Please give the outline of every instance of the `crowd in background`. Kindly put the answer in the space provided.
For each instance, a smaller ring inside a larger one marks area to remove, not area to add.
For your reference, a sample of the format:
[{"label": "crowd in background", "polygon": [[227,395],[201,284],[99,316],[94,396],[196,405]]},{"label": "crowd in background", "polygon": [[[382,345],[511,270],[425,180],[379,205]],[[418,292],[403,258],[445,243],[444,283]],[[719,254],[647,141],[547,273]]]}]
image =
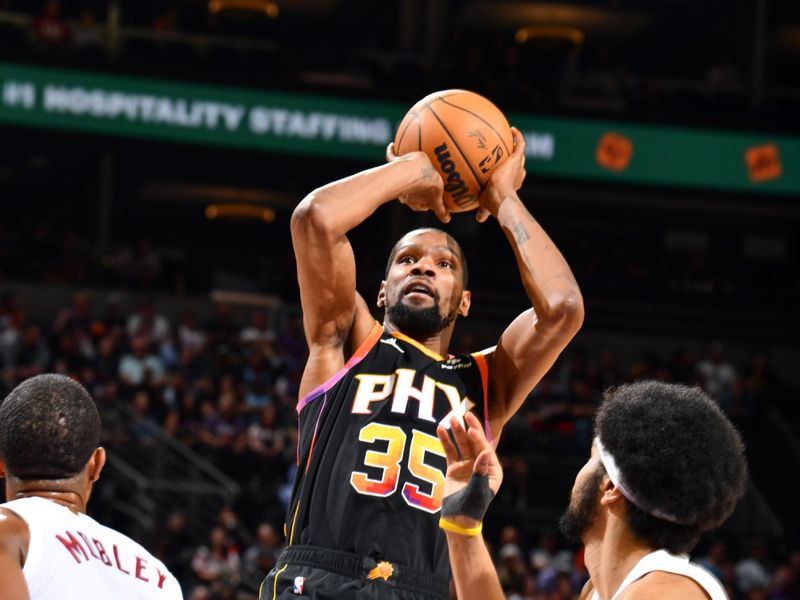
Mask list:
[{"label": "crowd in background", "polygon": [[[125,442],[145,445],[154,428],[162,430],[210,461],[252,491],[219,511],[217,522],[209,531],[197,532],[181,510],[167,515],[146,542],[155,549],[180,579],[191,599],[248,597],[274,563],[282,542],[283,522],[293,474],[296,441],[295,400],[307,350],[298,316],[289,314],[275,323],[263,309],[253,309],[248,322],[237,323],[228,304],[218,304],[204,321],[190,311],[171,322],[149,298],[140,302],[132,313],[124,310],[118,296],[99,304],[88,293],[78,292],[50,323],[29,316],[17,295],[5,293],[0,301],[0,390],[3,395],[22,379],[46,371],[64,373],[83,381],[99,403],[128,405],[137,415]],[[585,457],[591,441],[592,414],[606,387],[629,380],[647,378],[703,385],[742,427],[757,420],[767,406],[778,406],[786,392],[765,351],[755,351],[746,365],[729,362],[721,345],[715,344],[703,355],[688,349],[666,358],[648,352],[633,364],[619,365],[612,350],[591,354],[579,346],[569,349],[506,428],[501,449],[507,477],[495,507],[511,506],[518,516],[541,500],[536,472],[529,472],[528,458],[534,454]],[[498,533],[490,540],[502,582],[509,597],[548,600],[573,598],[587,576],[580,557],[550,530],[535,537],[520,523],[513,519],[489,529]],[[757,540],[743,552],[744,541],[720,539],[702,547],[702,561],[724,581],[734,598],[779,600],[800,597],[800,552],[766,546]],[[475,342],[467,331],[457,339],[457,351]]]},{"label": "crowd in background", "polygon": [[[0,294],[0,398],[24,378],[46,371],[65,373],[85,383],[101,407],[126,406],[136,417],[121,433],[108,422],[104,444],[150,447],[157,432],[176,440],[240,483],[243,493],[219,509],[214,524],[199,531],[186,510],[166,513],[142,540],[165,560],[191,600],[250,598],[276,559],[283,542],[283,522],[294,473],[297,389],[306,351],[300,321],[292,312],[276,316],[258,308],[244,319],[226,303],[207,314],[189,311],[167,318],[151,299],[130,306],[122,297],[101,298],[79,293],[52,318],[34,314],[16,295]],[[693,57],[694,92],[661,89],[648,75],[665,76],[657,65],[650,74],[603,45],[550,53],[496,34],[470,40],[453,38],[430,68],[407,52],[398,58],[394,23],[341,31],[323,53],[305,43],[286,43],[269,17],[257,22],[227,20],[183,3],[143,2],[123,3],[122,25],[140,31],[111,52],[104,2],[0,0],[0,9],[32,17],[26,28],[0,21],[0,59],[105,69],[163,77],[319,91],[307,80],[298,85],[298,73],[328,69],[345,70],[352,78],[337,78],[349,95],[405,99],[450,85],[475,88],[506,106],[527,111],[553,108],[638,117],[725,119],[739,127],[753,117],[741,70],[720,52],[716,63]],[[563,509],[566,497],[548,498],[536,457],[585,457],[591,441],[592,414],[608,385],[645,378],[701,385],[714,396],[751,441],[768,409],[775,408],[791,423],[798,417],[792,394],[773,367],[768,349],[754,349],[746,361],[732,361],[721,343],[666,354],[642,348],[637,360],[621,363],[614,349],[592,352],[574,343],[506,427],[500,449],[507,478],[487,520],[487,536],[507,597],[530,600],[573,599],[587,577],[581,554],[546,527],[531,528],[524,520],[544,502]],[[725,248],[715,250],[710,240],[669,253],[669,232],[614,221],[587,231],[565,227],[555,235],[585,291],[601,296],[699,304],[749,309],[766,296],[770,306],[793,312],[800,290],[790,241],[767,250],[724,233]],[[209,289],[207,275],[216,268],[186,251],[203,269],[202,279],[192,280],[188,259],[166,255],[158,239],[120,240],[118,246],[98,252],[84,225],[72,227],[58,220],[14,223],[12,213],[0,222],[0,279],[177,293]],[[725,535],[704,540],[694,556],[724,582],[734,600],[790,600],[800,598],[800,540],[733,539]],[[277,41],[276,47],[228,48],[180,40],[183,33]],[[492,258],[478,256],[473,273],[492,286]],[[782,130],[797,111],[762,110],[758,119],[776,119]],[[106,495],[97,493],[90,510],[112,518]],[[457,350],[474,350],[474,335],[460,329]],[[276,271],[263,270],[271,283],[282,278],[282,262]],[[355,52],[338,52],[337,42]],[[643,51],[641,61],[647,63],[653,56]]]},{"label": "crowd in background", "polygon": [[[670,61],[664,61],[658,52],[633,52],[628,46],[591,35],[576,41],[568,36],[541,39],[542,33],[522,43],[512,32],[443,25],[436,60],[431,63],[426,51],[398,43],[396,6],[377,18],[359,9],[357,1],[328,15],[343,35],[327,37],[325,19],[305,19],[302,31],[309,37],[325,37],[326,52],[297,41],[296,21],[279,14],[278,3],[265,3],[244,18],[234,11],[209,10],[206,4],[147,2],[125,4],[121,12],[122,26],[136,29],[136,35],[111,52],[106,24],[106,8],[102,3],[48,0],[38,3],[0,0],[0,9],[26,13],[32,18],[28,32],[6,37],[33,47],[39,58],[58,62],[66,60],[81,66],[104,67],[112,63],[112,55],[167,71],[180,63],[184,70],[217,78],[258,83],[266,80],[286,86],[313,88],[325,79],[299,74],[336,71],[338,84],[353,93],[390,96],[428,91],[434,81],[438,87],[470,87],[513,107],[545,107],[613,113],[623,111],[656,116],[666,110],[687,116],[696,112],[697,104],[712,109],[705,119],[749,118],[747,63],[699,45],[688,81],[681,80]],[[225,47],[189,41],[192,35],[249,40],[253,47]],[[662,34],[657,27],[648,34],[657,39]],[[668,25],[675,16],[662,15]],[[535,71],[536,78],[525,75]]]}]

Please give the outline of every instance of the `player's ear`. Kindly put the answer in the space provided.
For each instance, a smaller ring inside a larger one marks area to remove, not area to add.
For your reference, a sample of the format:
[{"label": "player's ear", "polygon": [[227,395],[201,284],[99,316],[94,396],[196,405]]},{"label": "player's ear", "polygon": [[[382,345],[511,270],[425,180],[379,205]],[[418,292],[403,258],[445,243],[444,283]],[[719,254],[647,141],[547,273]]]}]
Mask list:
[{"label": "player's ear", "polygon": [[106,462],[106,453],[103,447],[98,447],[92,454],[87,464],[87,473],[90,483],[96,482],[99,478],[101,472]]},{"label": "player's ear", "polygon": [[471,305],[471,291],[466,290],[461,293],[461,299],[459,305],[459,314],[465,317],[468,315],[469,309]]},{"label": "player's ear", "polygon": [[385,287],[386,283],[383,279],[380,284],[379,290],[376,303],[377,307],[381,308],[385,308]]},{"label": "player's ear", "polygon": [[605,476],[600,485],[600,504],[603,505],[608,506],[621,500],[625,497],[620,490],[611,480],[608,476]]},{"label": "player's ear", "polygon": [[6,478],[7,476],[4,462],[1,458],[0,461],[0,478]]}]

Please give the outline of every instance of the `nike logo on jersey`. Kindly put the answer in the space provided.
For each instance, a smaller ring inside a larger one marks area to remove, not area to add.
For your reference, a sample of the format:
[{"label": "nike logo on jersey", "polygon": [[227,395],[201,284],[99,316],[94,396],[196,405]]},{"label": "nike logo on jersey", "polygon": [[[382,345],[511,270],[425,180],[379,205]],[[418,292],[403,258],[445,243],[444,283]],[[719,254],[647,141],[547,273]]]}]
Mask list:
[{"label": "nike logo on jersey", "polygon": [[389,339],[381,339],[380,342],[388,345],[391,346],[397,350],[402,354],[405,354],[405,350],[402,349],[398,344],[398,343],[397,339],[393,338]]}]

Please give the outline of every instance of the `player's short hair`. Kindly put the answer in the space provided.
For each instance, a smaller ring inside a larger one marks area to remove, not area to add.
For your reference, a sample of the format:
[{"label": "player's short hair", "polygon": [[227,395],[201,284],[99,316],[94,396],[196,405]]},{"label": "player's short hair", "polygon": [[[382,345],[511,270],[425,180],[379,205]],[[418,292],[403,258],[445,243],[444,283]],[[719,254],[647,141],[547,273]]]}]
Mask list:
[{"label": "player's short hair", "polygon": [[100,417],[95,403],[88,392],[82,385],[66,376],[55,374],[43,374],[25,380],[10,392],[0,406],[0,455],[9,474],[24,480],[44,479],[65,479],[76,475],[83,470],[92,453],[99,445],[101,429]]},{"label": "player's short hair", "polygon": [[[465,255],[461,246],[453,236],[446,232],[437,228],[428,227],[413,230],[404,235],[403,238],[412,233],[436,232],[445,235],[449,243],[457,249],[458,258],[462,269],[462,283],[464,290],[468,289],[469,276],[467,263]],[[398,245],[402,239],[402,237],[393,247],[389,255],[386,265],[384,278],[387,278],[391,267],[398,251]]]},{"label": "player's short hair", "polygon": [[635,535],[658,548],[665,548],[674,553],[688,552],[696,545],[702,533],[718,526],[731,515],[745,488],[747,473],[744,444],[738,431],[713,400],[699,388],[651,381],[644,381],[608,389],[595,418],[595,431],[605,448],[614,458],[630,494],[638,499],[638,503],[675,518],[680,524],[653,516],[628,501],[628,524]]}]

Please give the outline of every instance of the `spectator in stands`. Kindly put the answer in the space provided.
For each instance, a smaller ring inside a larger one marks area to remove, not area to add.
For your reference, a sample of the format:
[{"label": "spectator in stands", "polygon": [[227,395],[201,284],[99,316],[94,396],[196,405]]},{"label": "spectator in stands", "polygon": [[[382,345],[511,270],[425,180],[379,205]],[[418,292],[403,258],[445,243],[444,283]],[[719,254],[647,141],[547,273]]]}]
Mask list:
[{"label": "spectator in stands", "polygon": [[274,331],[269,328],[266,313],[263,309],[255,309],[251,316],[251,324],[241,330],[239,338],[242,344],[258,346],[264,344],[273,344],[276,340],[276,335]]},{"label": "spectator in stands", "polygon": [[131,341],[131,352],[123,356],[119,364],[119,377],[126,386],[133,388],[145,385],[154,386],[161,384],[164,374],[163,363],[159,357],[149,351],[149,339],[147,334],[135,334]]},{"label": "spectator in stands", "polygon": [[193,310],[186,310],[183,314],[181,322],[178,331],[178,338],[181,349],[201,350],[204,346],[207,335],[197,326]]},{"label": "spectator in stands", "polygon": [[525,585],[525,580],[528,574],[524,559],[524,555],[520,547],[514,543],[507,543],[501,547],[498,553],[499,565],[497,571],[501,585],[506,594],[510,592],[521,592]]},{"label": "spectator in stands", "polygon": [[105,383],[117,377],[119,372],[120,351],[122,335],[121,330],[117,329],[100,338],[97,348],[97,355],[95,365],[99,379]]},{"label": "spectator in stands", "polygon": [[247,448],[254,460],[250,461],[253,466],[267,471],[273,476],[277,476],[284,471],[286,462],[285,452],[293,450],[287,443],[287,436],[285,430],[278,422],[278,412],[274,403],[263,407],[259,414],[259,420],[248,427],[247,432]]},{"label": "spectator in stands", "polygon": [[13,370],[12,376],[17,380],[22,380],[45,372],[50,362],[51,353],[42,333],[40,326],[34,323],[29,323],[24,326],[21,339],[10,357],[11,361],[4,366]]},{"label": "spectator in stands", "polygon": [[42,12],[34,19],[33,26],[33,30],[36,43],[42,49],[47,50],[64,47],[70,39],[71,33],[69,25],[62,17],[62,6],[60,0],[48,0],[45,4]]},{"label": "spectator in stands", "polygon": [[220,354],[230,354],[238,348],[239,328],[231,316],[231,307],[229,303],[225,302],[221,302],[215,305],[215,311],[213,316],[206,324],[204,328],[207,335],[208,343],[211,350]]},{"label": "spectator in stands", "polygon": [[750,543],[750,554],[735,563],[735,573],[738,590],[748,595],[756,591],[765,592],[771,582],[772,570],[768,558],[767,551],[767,547],[763,540],[759,538],[753,538]]},{"label": "spectator in stands", "polygon": [[168,320],[162,315],[156,312],[154,303],[151,299],[147,298],[142,300],[136,313],[132,315],[128,318],[126,328],[128,335],[132,338],[138,335],[146,335],[151,342],[160,343],[170,332],[170,325]]},{"label": "spectator in stands", "polygon": [[275,565],[282,546],[279,538],[273,527],[267,523],[260,523],[257,528],[255,543],[249,546],[243,554],[242,567],[242,579],[248,582],[255,583],[263,580],[264,574],[269,572]]},{"label": "spectator in stands", "polygon": [[126,318],[124,314],[121,295],[114,292],[108,296],[106,300],[106,304],[103,317],[101,318],[101,322],[104,327],[104,332],[111,331],[118,329],[124,331],[126,327]]},{"label": "spectator in stands", "polygon": [[192,539],[188,532],[186,515],[180,511],[175,511],[169,515],[164,526],[160,530],[159,542],[155,553],[164,563],[180,582],[186,582],[190,572],[190,565],[195,549]]},{"label": "spectator in stands", "polygon": [[73,295],[72,302],[69,306],[61,310],[58,314],[53,325],[53,334],[58,335],[68,328],[72,328],[73,332],[83,337],[91,337],[93,330],[93,319],[91,314],[92,310],[90,295],[84,291],[78,291]]},{"label": "spectator in stands", "polygon": [[245,411],[254,413],[273,402],[272,395],[273,373],[261,348],[251,350],[247,364],[242,371],[242,378],[244,386],[244,393]]},{"label": "spectator in stands", "polygon": [[709,357],[697,364],[697,370],[702,386],[720,405],[729,414],[734,405],[735,396],[738,392],[739,380],[738,374],[733,364],[726,360],[724,356],[724,349],[721,343],[717,342],[712,345]]},{"label": "spectator in stands", "polygon": [[200,547],[196,550],[191,562],[191,568],[195,577],[209,587],[212,592],[218,592],[228,585],[237,585],[240,579],[240,562],[238,549],[230,543],[226,536],[224,527],[216,526],[209,532],[208,544]]},{"label": "spectator in stands", "polygon": [[223,505],[220,509],[217,515],[216,524],[225,530],[227,542],[240,551],[253,543],[253,536],[244,524],[238,514],[228,505]]},{"label": "spectator in stands", "polygon": [[279,335],[279,345],[283,349],[287,359],[287,365],[290,369],[301,371],[305,362],[308,350],[302,330],[302,321],[298,315],[291,313],[287,318],[284,326]]},{"label": "spectator in stands", "polygon": [[723,540],[715,540],[710,545],[706,554],[698,558],[696,562],[705,568],[721,581],[725,580],[725,568],[729,561],[727,557],[727,546]]}]

